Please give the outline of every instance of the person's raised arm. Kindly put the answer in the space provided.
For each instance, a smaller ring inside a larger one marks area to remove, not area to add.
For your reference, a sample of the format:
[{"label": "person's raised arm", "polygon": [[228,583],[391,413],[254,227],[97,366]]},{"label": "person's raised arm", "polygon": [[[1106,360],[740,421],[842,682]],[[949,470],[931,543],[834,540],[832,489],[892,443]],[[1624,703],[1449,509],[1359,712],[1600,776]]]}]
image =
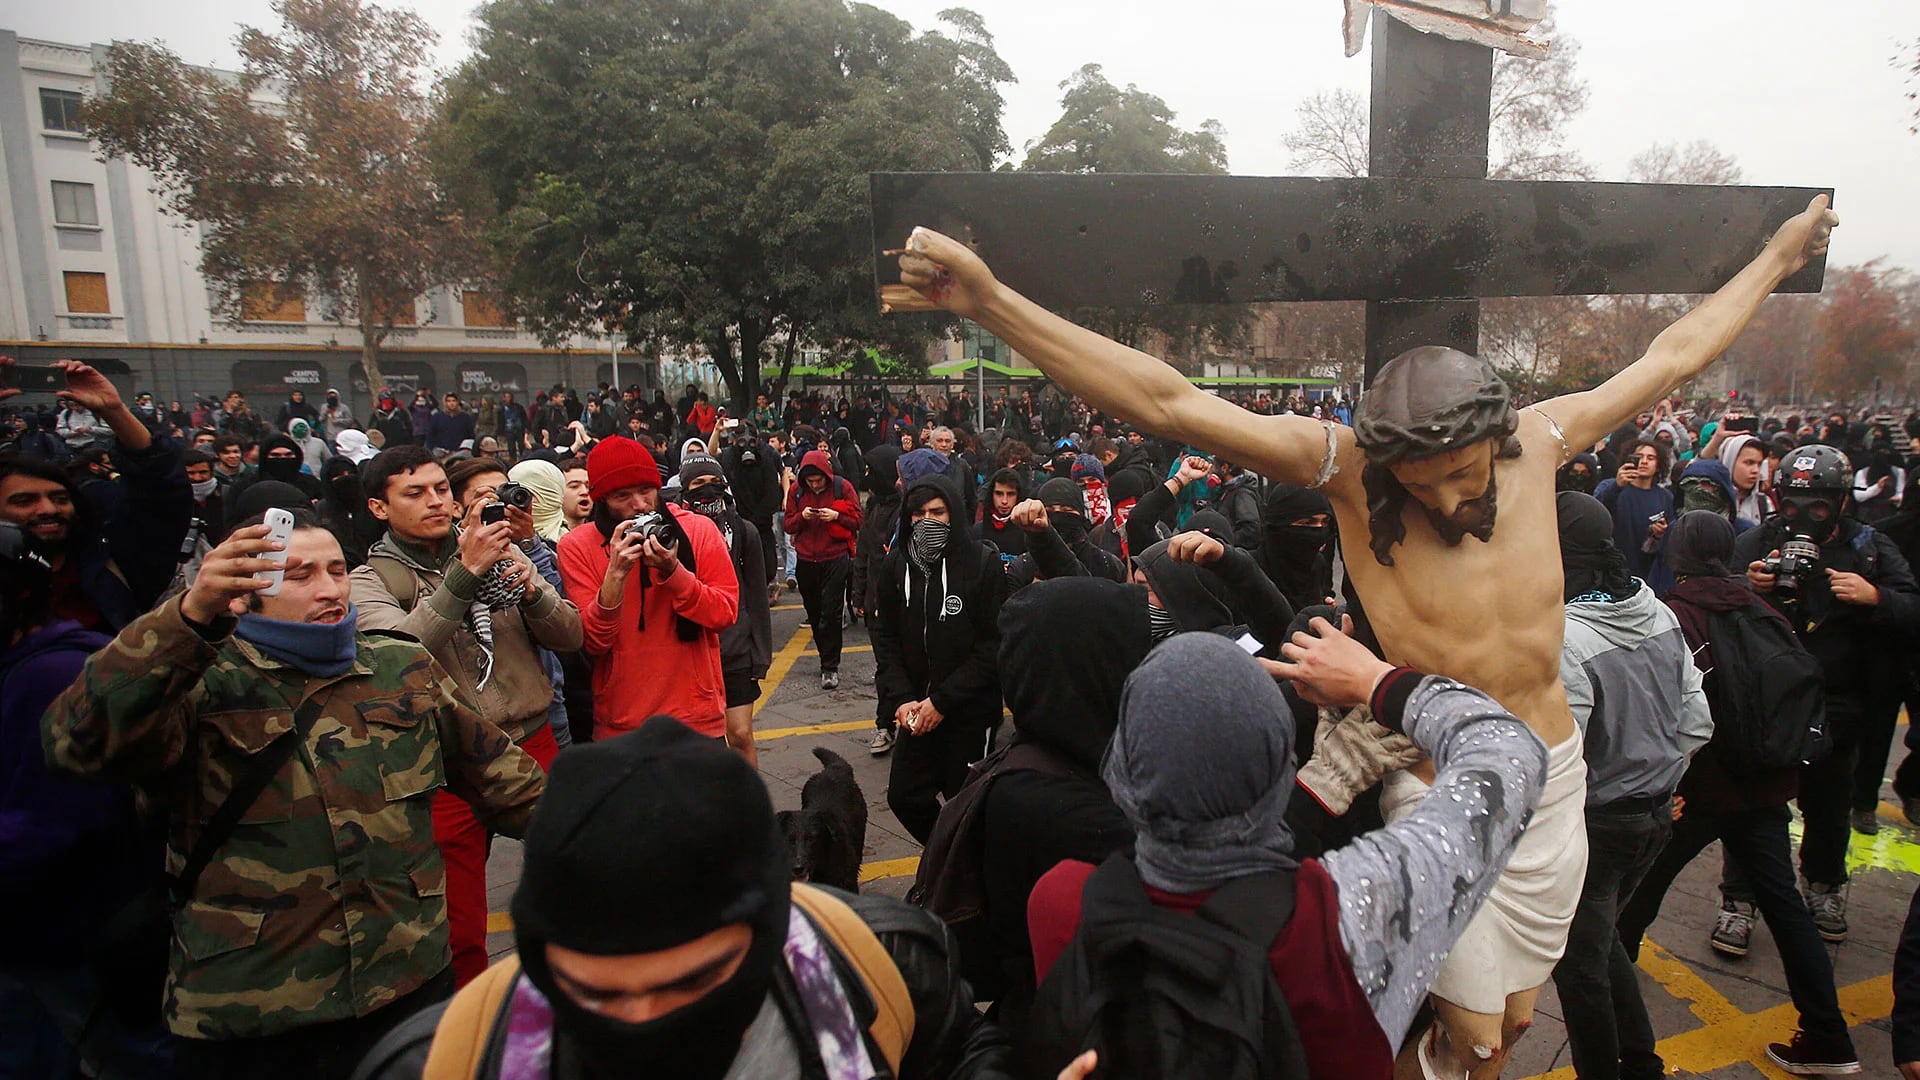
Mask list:
[{"label": "person's raised arm", "polygon": [[1806,210],[1783,225],[1759,256],[1716,293],[1656,337],[1644,356],[1597,388],[1553,399],[1536,407],[1560,425],[1570,455],[1575,449],[1591,445],[1620,425],[1662,402],[1676,389],[1702,372],[1731,345],[1776,286],[1828,250],[1832,230],[1840,223],[1825,194],[1815,198]]},{"label": "person's raised arm", "polygon": [[[1271,478],[1299,485],[1314,484],[1327,457],[1328,435],[1321,423],[1299,416],[1260,416],[1200,389],[1163,361],[1108,339],[1056,315],[998,282],[983,261],[965,245],[931,230],[916,227],[900,257],[902,282],[922,299],[916,307],[935,306],[978,322],[1033,362],[1069,392],[1078,395],[1098,409],[1151,432],[1220,453]],[[1352,448],[1350,435],[1341,441]]]}]

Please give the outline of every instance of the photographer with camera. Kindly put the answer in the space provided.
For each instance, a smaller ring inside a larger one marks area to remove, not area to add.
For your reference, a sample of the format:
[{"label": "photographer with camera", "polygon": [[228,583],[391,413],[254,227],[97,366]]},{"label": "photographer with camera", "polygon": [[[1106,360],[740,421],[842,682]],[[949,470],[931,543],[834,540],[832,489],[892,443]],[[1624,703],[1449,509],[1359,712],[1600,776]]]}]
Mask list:
[{"label": "photographer with camera", "polygon": [[737,425],[729,434],[728,445],[717,455],[738,514],[752,524],[758,537],[764,580],[771,583],[779,580],[775,534],[775,519],[782,511],[784,501],[783,464],[779,453],[760,436],[759,432],[744,425]]},{"label": "photographer with camera", "polygon": [[720,634],[735,625],[740,607],[739,587],[728,546],[713,521],[691,510],[661,503],[661,472],[651,453],[632,441],[615,438],[598,443],[586,458],[592,509],[589,525],[574,529],[561,539],[558,555],[566,592],[581,602],[586,652],[595,659],[593,676],[595,739],[604,739],[638,728],[650,716],[667,713],[708,738],[724,738],[726,702]]},{"label": "photographer with camera", "polygon": [[[1805,821],[1800,864],[1814,921],[1825,941],[1838,942],[1847,938],[1845,886],[1850,806],[1860,808],[1853,772],[1863,734],[1880,729],[1875,717],[1898,709],[1904,687],[1904,644],[1920,625],[1920,592],[1908,563],[1892,539],[1848,515],[1854,472],[1846,454],[1828,445],[1802,445],[1784,460],[1777,485],[1779,513],[1735,540],[1734,566],[1745,565],[1748,584],[1787,619],[1799,639],[1820,663],[1824,680],[1826,728],[1831,737],[1832,753],[1801,768],[1798,801]],[[1742,882],[1723,883],[1724,910],[1741,910]],[[1870,815],[1877,804],[1878,783],[1864,809]]]},{"label": "photographer with camera", "polygon": [[[503,484],[505,468],[491,458],[457,464],[459,488],[427,447],[415,444],[384,451],[364,465],[362,474],[368,508],[388,529],[349,578],[362,629],[399,631],[418,639],[485,719],[546,767],[559,752],[548,714],[555,693],[539,649],[563,652],[580,648],[582,636],[580,612],[540,575],[516,536],[537,552],[528,511],[492,503],[495,513],[478,513],[456,528],[465,490],[486,475]],[[491,834],[465,803],[444,790],[436,796],[432,814],[434,833],[447,865],[446,894],[455,979],[463,986],[487,967],[485,866]]]}]

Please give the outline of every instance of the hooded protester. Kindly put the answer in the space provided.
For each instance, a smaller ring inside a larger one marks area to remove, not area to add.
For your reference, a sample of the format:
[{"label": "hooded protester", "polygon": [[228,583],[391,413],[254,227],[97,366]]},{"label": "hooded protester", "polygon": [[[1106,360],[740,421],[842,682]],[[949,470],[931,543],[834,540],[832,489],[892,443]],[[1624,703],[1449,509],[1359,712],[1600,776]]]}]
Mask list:
[{"label": "hooded protester", "polygon": [[[1629,959],[1637,959],[1645,930],[1654,920],[1675,878],[1716,838],[1730,867],[1738,870],[1752,898],[1725,902],[1712,941],[1718,950],[1729,931],[1739,930],[1737,950],[1744,954],[1755,914],[1764,918],[1776,944],[1800,1027],[1788,1046],[1769,1045],[1776,1064],[1804,1049],[1810,1059],[1859,1068],[1835,990],[1832,961],[1793,877],[1789,801],[1795,796],[1800,770],[1793,767],[1756,767],[1735,725],[1725,723],[1693,759],[1678,787],[1686,809],[1619,915],[1616,931]],[[1678,582],[1664,600],[1676,616],[1714,714],[1730,718],[1729,696],[1761,674],[1724,665],[1714,652],[1713,627],[1739,611],[1763,618],[1781,618],[1737,573],[1734,527],[1720,515],[1691,511],[1676,523],[1670,546]],[[1621,1062],[1642,1062],[1650,1072],[1661,1067],[1650,1030],[1622,1030]]]},{"label": "hooded protester", "polygon": [[1036,527],[1028,527],[1028,552],[1016,558],[1009,571],[1010,580],[1016,589],[1036,580],[1085,574],[1123,582],[1127,576],[1124,564],[1091,540],[1084,491],[1070,479],[1055,477],[1041,484],[1037,500],[1046,512]]},{"label": "hooded protester", "polygon": [[759,680],[765,678],[772,660],[771,606],[758,529],[736,511],[721,463],[710,457],[696,457],[681,465],[681,506],[713,521],[729,549],[740,592],[739,612],[735,624],[720,634],[722,674],[726,698],[726,742],[757,767],[758,759],[753,737],[753,705],[761,695]]},{"label": "hooded protester", "polygon": [[759,536],[762,566],[758,576],[765,582],[777,580],[778,572],[774,519],[782,513],[784,465],[777,451],[763,437],[766,432],[740,431],[718,455],[729,489],[729,497],[736,512],[753,525]]},{"label": "hooded protester", "polygon": [[318,504],[325,494],[317,475],[304,471],[303,449],[286,435],[274,435],[260,445],[258,466],[255,472],[236,481],[226,493],[230,504],[255,483],[274,481],[292,486],[307,495],[309,505]]},{"label": "hooded protester", "polygon": [[972,527],[975,538],[991,543],[999,551],[1003,567],[1010,566],[1016,558],[1027,551],[1027,533],[1012,521],[1012,510],[1027,497],[1025,484],[1019,469],[1001,468],[992,475],[981,500],[982,512],[981,520]]},{"label": "hooded protester", "polygon": [[543,460],[522,460],[508,471],[509,480],[528,489],[534,495],[530,510],[535,533],[550,544],[556,545],[568,529],[565,514],[565,476],[554,463]]},{"label": "hooded protester", "polygon": [[924,845],[939,813],[939,797],[952,798],[964,783],[969,765],[985,756],[989,736],[1001,720],[1001,698],[995,659],[999,643],[998,615],[1008,587],[996,551],[975,539],[957,516],[964,505],[958,484],[942,474],[929,474],[905,485],[899,529],[881,570],[872,636],[876,668],[877,717],[892,717],[900,734],[892,764],[887,802],[905,829]]},{"label": "hooded protester", "polygon": [[1718,453],[1718,461],[1727,468],[1735,493],[1737,518],[1756,524],[1763,522],[1774,512],[1773,501],[1767,491],[1767,445],[1752,434],[1732,434],[1722,441]]},{"label": "hooded protester", "polygon": [[1097,458],[1090,454],[1083,453],[1076,456],[1071,467],[1070,476],[1073,481],[1081,486],[1088,509],[1087,514],[1090,524],[1096,528],[1106,524],[1111,515],[1106,476],[1104,469]]},{"label": "hooded protester", "polygon": [[350,570],[365,563],[369,549],[379,540],[385,529],[369,512],[361,486],[358,466],[348,458],[337,456],[327,460],[321,474],[324,496],[319,508],[322,522],[340,543]]},{"label": "hooded protester", "polygon": [[303,418],[296,417],[286,424],[287,434],[302,451],[304,471],[313,476],[319,476],[326,460],[333,453],[326,442],[314,434],[311,422]]},{"label": "hooded protester", "polygon": [[1239,639],[1249,634],[1269,650],[1278,648],[1294,615],[1291,607],[1248,552],[1231,544],[1232,526],[1216,511],[1201,511],[1189,520],[1190,530],[1153,545],[1135,557],[1132,581],[1147,587],[1149,631],[1156,643],[1181,632],[1209,632]]},{"label": "hooded protester", "polygon": [[1319,490],[1277,483],[1270,487],[1261,516],[1261,542],[1258,558],[1260,566],[1296,612],[1323,603],[1332,593],[1332,560],[1338,535],[1331,503]]},{"label": "hooded protester", "polygon": [[1559,543],[1565,579],[1566,629],[1561,669],[1570,708],[1583,733],[1587,781],[1585,832],[1589,854],[1585,879],[1553,978],[1567,1009],[1566,1020],[1575,1068],[1582,1077],[1621,1076],[1622,1041],[1652,1030],[1633,965],[1614,930],[1621,909],[1669,837],[1674,817],[1672,795],[1692,756],[1712,737],[1713,721],[1688,644],[1672,611],[1626,572],[1626,562],[1612,543],[1613,524],[1603,505],[1589,495],[1564,491],[1557,496]]},{"label": "hooded protester", "polygon": [[405,445],[419,441],[415,434],[412,415],[390,391],[383,391],[372,417],[373,428],[383,435],[383,449]]},{"label": "hooded protester", "polygon": [[362,431],[350,428],[340,433],[335,442],[339,455],[351,461],[357,466],[376,456],[379,451],[371,445],[368,435]]},{"label": "hooded protester", "polygon": [[[516,952],[450,1002],[397,1027],[361,1064],[365,1080],[412,1080],[423,1075],[430,1050],[437,1069],[453,1057],[451,1074],[497,1080],[612,1080],[636,1076],[707,1080],[730,1076],[834,1080],[887,1074],[903,1080],[1004,1076],[1006,1050],[1000,1032],[977,1014],[936,919],[895,899],[853,896],[789,882],[789,856],[762,781],[752,767],[667,716],[656,716],[628,735],[571,751],[553,767],[549,788],[529,828],[520,883],[511,902]],[[669,994],[626,994],[607,987],[682,985]]]},{"label": "hooded protester", "polygon": [[1108,495],[1112,505],[1112,513],[1107,523],[1093,530],[1091,534],[1092,541],[1124,564],[1129,561],[1134,551],[1129,525],[1139,502],[1154,485],[1151,474],[1142,469],[1127,469],[1116,474],[1108,483]]},{"label": "hooded protester", "polygon": [[836,473],[859,486],[864,472],[863,456],[846,426],[836,426],[829,437],[829,450],[833,454]]},{"label": "hooded protester", "polygon": [[1593,453],[1583,453],[1577,455],[1558,471],[1556,478],[1556,491],[1574,491],[1586,494],[1592,494],[1598,482],[1602,468],[1599,460]]},{"label": "hooded protester", "polygon": [[[1485,695],[1445,679],[1389,667],[1351,639],[1329,628],[1290,647],[1287,673],[1309,697],[1342,708],[1370,702],[1375,719],[1435,754],[1435,797],[1422,801],[1409,817],[1316,860],[1297,860],[1284,816],[1294,788],[1294,719],[1272,677],[1230,641],[1210,634],[1183,634],[1156,647],[1124,684],[1115,732],[1102,760],[1101,776],[1136,834],[1133,858],[1111,856],[1099,867],[1072,859],[1043,875],[1028,903],[1038,987],[1032,1035],[1047,1035],[1041,1017],[1074,987],[1049,985],[1048,974],[1076,936],[1110,915],[1099,898],[1123,891],[1165,909],[1191,913],[1227,885],[1268,872],[1292,876],[1294,911],[1267,948],[1271,969],[1295,1021],[1309,1075],[1319,1080],[1386,1076],[1434,976],[1436,958],[1449,953],[1510,857],[1544,782],[1547,753],[1537,737]],[[1123,937],[1103,935],[1073,946],[1121,945]]]},{"label": "hooded protester", "polygon": [[862,511],[853,484],[835,474],[831,454],[817,448],[804,454],[796,483],[787,491],[783,527],[792,538],[797,557],[796,575],[808,621],[819,650],[822,689],[838,689],[843,626],[842,615],[862,520]]},{"label": "hooded protester", "polygon": [[1688,463],[1675,487],[1676,514],[1682,515],[1695,510],[1704,510],[1726,516],[1740,532],[1758,523],[1737,519],[1738,495],[1727,469],[1720,461],[1713,459],[1697,459]]}]

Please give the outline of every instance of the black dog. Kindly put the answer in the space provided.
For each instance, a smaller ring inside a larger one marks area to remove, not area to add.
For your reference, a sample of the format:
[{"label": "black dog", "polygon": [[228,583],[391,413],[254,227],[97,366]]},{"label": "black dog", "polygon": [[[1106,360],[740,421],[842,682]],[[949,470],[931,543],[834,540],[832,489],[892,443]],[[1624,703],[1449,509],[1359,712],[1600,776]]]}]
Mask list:
[{"label": "black dog", "polygon": [[833,751],[818,747],[812,751],[824,767],[807,780],[803,788],[801,810],[778,812],[777,822],[789,845],[793,880],[825,885],[857,893],[868,818],[866,802],[849,764]]}]

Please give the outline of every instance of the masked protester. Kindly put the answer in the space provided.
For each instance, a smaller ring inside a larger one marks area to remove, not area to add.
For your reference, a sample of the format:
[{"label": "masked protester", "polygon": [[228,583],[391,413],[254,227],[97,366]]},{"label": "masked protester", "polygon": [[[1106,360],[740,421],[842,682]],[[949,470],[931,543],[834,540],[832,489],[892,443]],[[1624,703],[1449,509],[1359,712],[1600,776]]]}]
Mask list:
[{"label": "masked protester", "polygon": [[[1800,858],[1808,906],[1823,938],[1831,943],[1846,939],[1846,855],[1851,808],[1854,827],[1865,833],[1877,830],[1878,791],[1905,683],[1906,641],[1920,626],[1920,587],[1894,540],[1848,515],[1853,468],[1845,454],[1829,445],[1807,445],[1797,448],[1783,460],[1777,491],[1781,509],[1773,519],[1735,539],[1734,566],[1745,567],[1748,584],[1788,619],[1802,643],[1820,662],[1824,677],[1826,723],[1834,743],[1830,756],[1801,768],[1798,802],[1805,822]],[[1753,903],[1752,889],[1735,875],[1723,882],[1724,904]],[[1767,560],[1792,554],[1792,567]]]},{"label": "masked protester", "polygon": [[772,661],[771,609],[760,535],[754,523],[736,511],[729,485],[720,463],[711,457],[696,457],[681,464],[681,506],[714,522],[730,551],[740,591],[739,611],[734,625],[720,633],[723,684],[726,692],[726,742],[757,768],[758,758],[753,736],[753,708],[761,693],[759,681],[765,677]]},{"label": "masked protester", "polygon": [[1121,581],[1126,579],[1125,567],[1117,558],[1093,542],[1084,491],[1070,479],[1055,477],[1042,484],[1038,498],[1016,508],[1016,516],[1027,533],[1028,552],[1015,560],[1007,573],[1015,589],[1041,579],[1086,575]]},{"label": "masked protester", "polygon": [[1261,518],[1260,566],[1296,611],[1324,603],[1332,591],[1332,557],[1337,534],[1331,503],[1320,491],[1291,485],[1276,484],[1270,488]]},{"label": "masked protester", "polygon": [[937,919],[898,901],[789,883],[789,858],[761,778],[738,757],[663,715],[617,738],[574,749],[557,762],[527,838],[523,874],[511,905],[517,949],[443,1009],[430,1010],[397,1029],[364,1060],[359,1076],[371,1080],[421,1077],[430,1051],[439,1074],[511,1080],[556,1077],[583,1080],[789,1076],[804,1080],[891,1075],[907,1080],[1004,1076],[1006,1049],[998,1030],[978,1016]]},{"label": "masked protester", "polygon": [[1583,453],[1576,456],[1558,471],[1556,485],[1556,491],[1573,491],[1585,494],[1592,494],[1598,482],[1602,467],[1598,458],[1590,453]]}]

